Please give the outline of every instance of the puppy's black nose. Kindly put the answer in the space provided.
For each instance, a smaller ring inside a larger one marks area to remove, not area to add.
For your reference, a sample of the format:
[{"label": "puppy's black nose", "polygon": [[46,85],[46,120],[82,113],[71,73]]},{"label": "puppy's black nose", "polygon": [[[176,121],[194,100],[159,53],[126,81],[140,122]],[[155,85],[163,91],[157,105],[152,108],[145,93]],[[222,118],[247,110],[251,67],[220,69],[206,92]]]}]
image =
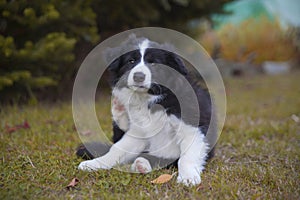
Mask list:
[{"label": "puppy's black nose", "polygon": [[135,72],[133,75],[133,79],[135,82],[139,82],[139,83],[144,81],[145,79],[145,74],[142,72]]}]

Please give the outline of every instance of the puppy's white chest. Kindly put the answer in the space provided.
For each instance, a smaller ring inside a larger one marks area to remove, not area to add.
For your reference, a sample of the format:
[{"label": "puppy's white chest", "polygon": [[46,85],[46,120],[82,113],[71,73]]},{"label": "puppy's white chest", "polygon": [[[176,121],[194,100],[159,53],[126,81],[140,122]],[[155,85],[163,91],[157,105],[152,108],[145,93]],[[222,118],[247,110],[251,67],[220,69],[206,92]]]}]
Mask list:
[{"label": "puppy's white chest", "polygon": [[152,112],[149,108],[148,110],[148,105],[143,105],[145,106],[139,106],[135,107],[129,106],[128,112],[129,122],[130,129],[134,129],[137,135],[138,136],[146,138],[150,138],[160,133],[166,129],[168,125],[168,117],[166,113],[162,110],[160,111]]}]

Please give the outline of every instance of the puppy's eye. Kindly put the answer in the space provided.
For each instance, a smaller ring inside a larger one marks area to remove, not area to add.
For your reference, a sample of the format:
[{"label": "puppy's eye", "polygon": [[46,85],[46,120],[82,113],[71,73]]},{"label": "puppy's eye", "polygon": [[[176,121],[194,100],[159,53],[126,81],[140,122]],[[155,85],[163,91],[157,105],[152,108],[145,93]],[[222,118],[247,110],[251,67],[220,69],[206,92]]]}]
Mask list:
[{"label": "puppy's eye", "polygon": [[149,63],[148,64],[152,66],[155,65],[155,62],[151,60],[147,62]]},{"label": "puppy's eye", "polygon": [[131,59],[127,62],[133,64],[135,63],[135,60],[133,59]]}]

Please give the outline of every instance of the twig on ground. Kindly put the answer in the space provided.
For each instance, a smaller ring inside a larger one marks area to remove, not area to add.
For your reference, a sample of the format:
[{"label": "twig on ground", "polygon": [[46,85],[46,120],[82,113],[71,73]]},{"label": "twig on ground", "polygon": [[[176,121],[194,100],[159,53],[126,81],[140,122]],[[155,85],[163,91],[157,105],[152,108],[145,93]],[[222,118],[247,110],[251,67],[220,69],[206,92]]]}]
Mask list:
[{"label": "twig on ground", "polygon": [[36,168],[32,162],[29,156],[27,156],[27,158],[29,162],[33,168]]}]

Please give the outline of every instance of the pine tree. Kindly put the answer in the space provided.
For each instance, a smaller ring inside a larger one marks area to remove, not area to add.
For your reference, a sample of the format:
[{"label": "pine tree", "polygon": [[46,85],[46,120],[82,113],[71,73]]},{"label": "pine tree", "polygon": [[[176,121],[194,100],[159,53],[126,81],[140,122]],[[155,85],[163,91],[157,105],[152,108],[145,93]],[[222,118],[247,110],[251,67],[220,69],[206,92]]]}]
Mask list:
[{"label": "pine tree", "polygon": [[76,45],[83,42],[90,43],[95,43],[99,39],[96,26],[95,15],[90,6],[90,1],[75,0],[73,1],[51,0],[45,2],[36,0],[32,1],[20,0],[18,1],[0,1],[0,67],[0,101],[5,101],[10,99],[21,100],[28,99],[35,100],[34,90],[43,90],[60,87],[62,82],[70,79],[70,68],[74,69]]}]

